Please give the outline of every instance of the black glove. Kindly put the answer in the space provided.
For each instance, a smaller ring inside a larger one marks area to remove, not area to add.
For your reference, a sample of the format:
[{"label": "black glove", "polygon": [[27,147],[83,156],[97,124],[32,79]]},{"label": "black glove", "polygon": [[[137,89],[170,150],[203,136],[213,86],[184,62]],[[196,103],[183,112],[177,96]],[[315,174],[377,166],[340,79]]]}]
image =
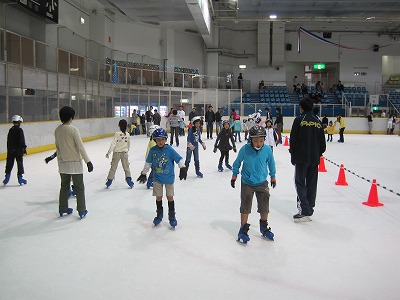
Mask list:
[{"label": "black glove", "polygon": [[217,147],[214,147],[214,148],[213,152],[216,153],[217,151]]},{"label": "black glove", "polygon": [[237,150],[236,145],[235,147],[234,145],[233,150],[236,154]]},{"label": "black glove", "polygon": [[141,184],[145,183],[147,180],[147,176],[145,174],[141,174],[138,178],[137,181]]},{"label": "black glove", "polygon": [[270,182],[273,189],[274,188],[276,187],[276,179],[275,178],[271,178]]},{"label": "black glove", "polygon": [[236,176],[232,176],[231,180],[231,184],[232,188],[235,188],[235,182],[237,177]]},{"label": "black glove", "polygon": [[180,180],[184,179],[185,181],[187,177],[187,171],[186,167],[182,167],[184,168],[180,168],[180,171],[179,176]]},{"label": "black glove", "polygon": [[89,161],[87,164],[88,172],[92,172],[93,170],[93,164]]}]

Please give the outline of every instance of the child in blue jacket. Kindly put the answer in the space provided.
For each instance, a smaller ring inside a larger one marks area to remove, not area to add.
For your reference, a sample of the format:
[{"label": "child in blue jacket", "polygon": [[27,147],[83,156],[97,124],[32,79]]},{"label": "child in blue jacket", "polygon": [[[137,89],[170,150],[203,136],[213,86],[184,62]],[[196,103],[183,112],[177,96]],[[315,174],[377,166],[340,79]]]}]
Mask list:
[{"label": "child in blue jacket", "polygon": [[274,158],[270,147],[264,144],[266,133],[265,127],[256,125],[249,130],[250,142],[241,148],[233,165],[233,174],[231,180],[231,186],[235,189],[235,184],[239,170],[242,164],[241,175],[241,204],[240,208],[241,216],[241,226],[238,235],[238,241],[246,244],[250,239],[248,235],[249,226],[248,222],[248,218],[251,211],[253,196],[255,192],[258,204],[258,211],[260,214],[260,231],[263,236],[273,241],[274,234],[268,226],[269,200],[270,196],[267,178],[269,172],[271,186],[275,189],[276,183],[275,175],[276,171]]},{"label": "child in blue jacket", "polygon": [[194,161],[196,173],[197,177],[202,178],[203,178],[203,174],[200,171],[199,154],[198,150],[199,148],[199,144],[204,148],[202,149],[206,150],[206,146],[205,144],[201,139],[201,129],[200,131],[201,123],[201,118],[199,117],[194,117],[192,120],[192,127],[189,129],[187,137],[187,147],[186,158],[185,162],[186,170],[188,170],[191,159],[193,153],[194,157]]},{"label": "child in blue jacket", "polygon": [[241,138],[240,134],[242,130],[242,124],[241,126],[240,116],[238,115],[235,116],[235,121],[231,124],[231,128],[232,128],[235,140],[236,143],[238,138],[240,143],[241,142]]},{"label": "child in blue jacket", "polygon": [[151,168],[153,172],[153,195],[156,199],[157,214],[152,223],[156,226],[163,220],[163,208],[162,204],[163,192],[163,186],[165,186],[169,212],[168,214],[171,227],[175,228],[177,224],[174,199],[174,183],[175,179],[174,168],[174,163],[177,163],[180,168],[180,172],[179,176],[180,180],[184,179],[186,180],[187,171],[183,162],[183,158],[169,145],[166,144],[167,138],[168,137],[166,132],[163,128],[159,128],[153,131],[152,136],[157,145],[152,147],[149,151],[145,164],[140,176],[138,177],[137,181],[142,184],[146,182],[147,178],[146,174],[149,170]]}]

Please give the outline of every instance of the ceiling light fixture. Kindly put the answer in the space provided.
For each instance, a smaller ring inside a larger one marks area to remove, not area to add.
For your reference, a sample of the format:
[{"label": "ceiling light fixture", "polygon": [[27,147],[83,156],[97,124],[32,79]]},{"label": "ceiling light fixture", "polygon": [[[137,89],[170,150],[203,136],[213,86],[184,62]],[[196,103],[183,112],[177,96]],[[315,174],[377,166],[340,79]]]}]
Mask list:
[{"label": "ceiling light fixture", "polygon": [[271,19],[276,19],[277,17],[277,15],[272,14],[268,17]]},{"label": "ceiling light fixture", "polygon": [[239,69],[246,69],[247,67],[247,65],[239,65],[239,67],[238,65]]},{"label": "ceiling light fixture", "polygon": [[376,18],[374,17],[368,17],[366,18],[367,22],[369,20],[374,20]]}]

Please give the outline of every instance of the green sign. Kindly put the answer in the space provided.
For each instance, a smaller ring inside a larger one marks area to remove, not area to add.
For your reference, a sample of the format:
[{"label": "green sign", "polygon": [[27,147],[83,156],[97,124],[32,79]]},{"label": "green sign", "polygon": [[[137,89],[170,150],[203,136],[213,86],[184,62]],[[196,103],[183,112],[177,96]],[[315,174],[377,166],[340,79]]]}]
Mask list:
[{"label": "green sign", "polygon": [[314,64],[313,67],[313,69],[318,70],[322,70],[326,69],[326,65],[324,64]]}]

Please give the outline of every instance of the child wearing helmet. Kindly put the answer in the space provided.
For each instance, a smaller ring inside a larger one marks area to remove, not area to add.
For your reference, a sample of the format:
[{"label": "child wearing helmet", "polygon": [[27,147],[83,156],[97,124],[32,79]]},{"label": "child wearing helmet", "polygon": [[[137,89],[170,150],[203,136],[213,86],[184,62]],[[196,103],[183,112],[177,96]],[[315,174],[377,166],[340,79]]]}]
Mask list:
[{"label": "child wearing helmet", "polygon": [[[223,172],[222,163],[225,158],[225,165],[230,171],[232,168],[230,164],[229,166],[229,152],[232,148],[234,152],[236,152],[236,148],[232,132],[231,132],[228,120],[224,120],[222,129],[217,136],[217,138],[214,147],[214,151],[212,152],[216,153],[217,149],[219,149],[221,153],[220,160],[219,158],[218,172]],[[230,145],[229,140],[231,141],[232,145],[233,146]]]},{"label": "child wearing helmet", "polygon": [[199,142],[202,146],[205,151],[206,147],[205,143],[201,140],[201,117],[196,116],[192,120],[192,128],[189,129],[187,137],[187,147],[185,165],[187,170],[188,170],[192,155],[193,153],[196,173],[197,177],[202,178],[203,178],[203,174],[200,172],[199,151]]},{"label": "child wearing helmet", "polygon": [[233,131],[235,141],[236,143],[238,139],[239,141],[240,142],[241,142],[241,138],[240,134],[242,130],[242,124],[241,126],[240,116],[238,115],[236,115],[235,120],[231,125],[231,127]]},{"label": "child wearing helmet", "polygon": [[7,138],[7,158],[5,172],[5,178],[3,182],[5,186],[9,182],[14,163],[14,159],[17,163],[17,178],[20,185],[27,184],[27,181],[23,177],[24,172],[23,159],[23,155],[26,154],[26,149],[27,147],[25,142],[24,133],[20,126],[23,121],[22,117],[18,115],[14,115],[12,118],[13,125],[10,129]]},{"label": "child wearing helmet", "polygon": [[256,194],[258,205],[258,211],[260,214],[260,231],[263,237],[273,240],[274,235],[268,226],[269,200],[270,196],[267,178],[268,174],[270,177],[270,184],[274,189],[276,185],[275,173],[276,173],[274,158],[272,154],[271,148],[264,144],[266,135],[266,131],[264,127],[256,125],[249,130],[250,142],[246,144],[241,148],[233,165],[233,172],[231,180],[231,186],[235,189],[235,184],[240,167],[242,167],[240,172],[241,176],[241,204],[240,208],[241,218],[241,224],[238,235],[238,241],[246,244],[250,239],[248,232],[250,225],[248,222],[248,218],[251,211],[253,195]]},{"label": "child wearing helmet", "polygon": [[175,209],[174,194],[174,183],[175,179],[174,166],[174,162],[178,164],[180,170],[179,179],[186,179],[187,172],[182,158],[170,145],[166,144],[167,138],[167,132],[162,128],[157,128],[152,134],[153,139],[156,141],[156,145],[151,148],[147,156],[145,164],[140,176],[138,177],[137,181],[142,184],[146,182],[147,178],[146,174],[149,170],[151,168],[153,172],[153,195],[156,199],[157,214],[152,223],[156,226],[161,223],[163,216],[163,207],[162,203],[163,193],[163,186],[165,186],[167,201],[168,199],[168,214],[171,227],[175,228],[177,224]]},{"label": "child wearing helmet", "polygon": [[121,161],[125,174],[126,181],[130,188],[133,188],[134,184],[132,181],[131,174],[129,166],[129,159],[128,154],[130,147],[130,136],[127,130],[128,123],[125,119],[120,120],[118,125],[121,130],[114,134],[114,137],[106,156],[107,159],[112,152],[113,154],[111,163],[111,167],[108,174],[106,183],[105,184],[108,189],[112,182],[115,178],[116,169],[117,169],[119,161]]}]

